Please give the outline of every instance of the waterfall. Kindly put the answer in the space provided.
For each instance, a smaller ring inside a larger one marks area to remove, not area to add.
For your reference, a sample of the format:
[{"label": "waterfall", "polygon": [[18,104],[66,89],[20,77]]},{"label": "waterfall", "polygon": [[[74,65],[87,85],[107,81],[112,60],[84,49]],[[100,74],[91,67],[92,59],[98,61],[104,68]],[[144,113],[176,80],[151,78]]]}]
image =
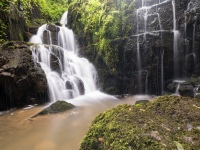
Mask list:
[{"label": "waterfall", "polygon": [[79,57],[79,50],[72,30],[71,30],[64,26],[67,24],[67,12],[65,12],[62,17],[60,22],[63,26],[50,25],[46,24],[41,26],[38,30],[36,35],[33,36],[29,41],[33,43],[38,43],[31,47],[32,51],[33,58],[35,62],[40,64],[46,75],[47,81],[48,82],[49,96],[52,103],[58,100],[65,100],[77,97],[97,90],[96,84],[97,78],[97,73],[95,67],[85,58]]},{"label": "waterfall", "polygon": [[164,70],[163,63],[164,57],[163,59],[164,55],[164,50],[161,50],[161,96],[163,94],[164,88]]},{"label": "waterfall", "polygon": [[183,80],[174,80],[173,82],[177,84],[176,91],[175,90],[175,95],[180,95],[179,91],[180,85],[180,84],[186,82]]},{"label": "waterfall", "polygon": [[195,21],[193,25],[193,39],[192,50],[193,54],[195,50],[195,40],[196,26],[197,18],[195,16]]},{"label": "waterfall", "polygon": [[178,30],[177,31],[177,27],[176,23],[177,25],[176,21],[177,23],[176,16],[176,9],[175,0],[172,0],[173,16],[173,26],[174,40],[173,44],[174,54],[174,78],[178,78],[179,76],[179,56],[178,45],[178,41],[180,37],[180,34]]}]

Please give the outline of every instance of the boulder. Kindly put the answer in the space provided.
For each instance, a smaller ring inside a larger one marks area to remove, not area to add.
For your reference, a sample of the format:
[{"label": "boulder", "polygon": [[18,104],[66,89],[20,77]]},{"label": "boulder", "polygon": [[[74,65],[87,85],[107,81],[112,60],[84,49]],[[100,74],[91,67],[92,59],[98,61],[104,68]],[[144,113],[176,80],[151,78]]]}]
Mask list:
[{"label": "boulder", "polygon": [[161,96],[150,102],[145,105],[141,105],[137,106],[133,105],[120,105],[115,108],[106,111],[98,115],[92,122],[92,124],[83,139],[80,145],[80,150],[123,150],[134,150],[132,149],[140,150],[149,149],[147,150],[174,149],[199,149],[200,143],[199,132],[200,134],[200,122],[199,124],[200,116],[200,108],[199,110],[200,103],[199,99],[185,97],[173,96]]},{"label": "boulder", "polygon": [[179,91],[181,96],[194,97],[194,89],[193,85],[185,83],[184,83],[180,84],[180,86]]},{"label": "boulder", "polygon": [[52,114],[66,111],[71,109],[75,107],[75,106],[65,101],[61,101],[59,100],[57,101],[51,105],[47,108],[42,111],[36,115],[35,116],[50,114]]}]

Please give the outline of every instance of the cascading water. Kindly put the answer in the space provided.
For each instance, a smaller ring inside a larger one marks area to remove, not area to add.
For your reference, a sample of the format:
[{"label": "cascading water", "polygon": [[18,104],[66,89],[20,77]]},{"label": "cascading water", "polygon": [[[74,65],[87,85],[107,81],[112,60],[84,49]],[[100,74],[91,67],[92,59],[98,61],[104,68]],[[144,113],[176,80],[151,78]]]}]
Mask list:
[{"label": "cascading water", "polygon": [[[31,38],[30,42],[39,43],[33,46],[32,47],[33,57],[35,61],[40,64],[46,75],[47,80],[48,84],[50,98],[52,102],[59,100],[64,100],[76,97],[85,94],[92,92],[97,90],[96,84],[97,78],[97,73],[94,66],[90,63],[87,59],[79,57],[78,52],[77,44],[75,42],[75,38],[73,32],[64,25],[67,23],[67,11],[63,16],[61,20],[62,26],[58,26],[45,24],[39,28],[37,34]],[[51,36],[54,35],[55,37]]]},{"label": "cascading water", "polygon": [[[142,63],[140,49],[140,36],[143,36],[144,45],[143,46],[145,47],[145,51],[148,51],[147,44],[146,46],[147,42],[146,36],[149,35],[147,34],[154,35],[154,33],[159,32],[160,34],[160,36],[161,46],[163,42],[162,37],[162,32],[164,32],[161,22],[160,15],[158,12],[158,6],[159,6],[168,2],[168,0],[160,1],[156,4],[150,5],[151,6],[147,5],[147,4],[146,0],[142,0],[142,7],[138,8],[136,11],[137,30],[137,35],[135,35],[137,38],[137,71],[139,72],[138,79],[138,84],[141,84],[141,81],[142,77],[141,77],[143,69],[144,71],[145,69],[148,75],[148,71],[146,68],[142,68]],[[155,31],[149,31],[148,28],[148,18],[151,16],[149,15],[153,15],[157,16],[158,23],[159,27],[159,29]],[[161,49],[162,53],[161,66],[161,94],[163,90],[164,80],[164,75],[163,70],[164,72],[163,65],[163,60],[164,50]],[[145,93],[147,93],[148,89],[148,76],[147,74],[145,81]],[[152,8],[156,8],[154,14],[149,14],[149,12]],[[144,27],[142,30],[140,26],[141,20],[143,21]],[[141,91],[141,87],[140,86],[139,93],[141,93],[144,91]]]},{"label": "cascading water", "polygon": [[173,43],[174,47],[173,45],[174,53],[174,78],[178,78],[179,76],[179,56],[178,45],[178,41],[180,37],[180,33],[179,32],[177,29],[176,21],[177,23],[176,16],[176,9],[175,0],[172,0],[173,16],[173,25],[174,41]]}]

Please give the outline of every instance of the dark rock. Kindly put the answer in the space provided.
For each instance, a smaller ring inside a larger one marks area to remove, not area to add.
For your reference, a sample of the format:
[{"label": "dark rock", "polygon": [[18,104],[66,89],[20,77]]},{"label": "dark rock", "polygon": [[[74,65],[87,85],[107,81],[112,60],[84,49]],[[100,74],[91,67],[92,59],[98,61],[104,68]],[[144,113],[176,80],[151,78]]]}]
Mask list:
[{"label": "dark rock", "polygon": [[50,59],[50,66],[52,70],[52,71],[56,71],[57,73],[61,74],[61,65],[59,60],[57,56],[52,53],[51,52]]},{"label": "dark rock", "polygon": [[190,84],[184,83],[180,84],[180,86],[179,91],[181,96],[194,97],[194,86]]},{"label": "dark rock", "polygon": [[75,77],[75,83],[76,83],[80,93],[80,95],[84,95],[85,94],[85,90],[83,81],[77,77]]},{"label": "dark rock", "polygon": [[66,85],[66,89],[72,90],[73,88],[73,83],[69,81],[67,81],[65,85]]},{"label": "dark rock", "polygon": [[75,107],[75,106],[69,103],[64,101],[59,101],[59,100],[57,101],[51,105],[47,108],[42,111],[33,117],[41,115],[52,114],[66,111],[71,109]]},{"label": "dark rock", "polygon": [[[0,111],[8,109],[15,107],[20,107],[22,106],[31,104],[36,103],[40,104],[48,101],[47,88],[47,84],[46,77],[43,71],[39,65],[34,63],[32,57],[32,52],[31,52],[29,44],[24,42],[7,42],[0,46],[0,60],[2,66],[0,66],[1,69],[0,74]],[[34,101],[31,99],[35,99]],[[6,62],[5,60],[6,57]]]},{"label": "dark rock", "polygon": [[[60,29],[59,27],[53,24],[48,24],[47,27],[47,31],[46,29],[43,33],[43,39],[44,37],[43,42],[45,44],[49,44],[58,45],[58,33]],[[51,36],[51,41],[49,41],[49,37]],[[50,43],[51,42],[53,43]]]}]

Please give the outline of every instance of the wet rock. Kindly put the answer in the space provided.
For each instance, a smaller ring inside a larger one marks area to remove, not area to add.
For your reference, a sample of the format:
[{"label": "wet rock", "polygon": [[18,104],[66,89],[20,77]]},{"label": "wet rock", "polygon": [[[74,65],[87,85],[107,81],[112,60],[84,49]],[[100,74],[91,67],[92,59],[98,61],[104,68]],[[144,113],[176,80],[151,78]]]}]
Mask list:
[{"label": "wet rock", "polygon": [[[33,61],[32,57],[32,53],[30,49],[29,44],[24,42],[7,42],[1,45],[0,44],[0,62],[4,62],[0,64],[0,68],[2,68],[0,72],[0,111],[8,109],[15,107],[20,107],[22,106],[31,104],[36,103],[40,104],[45,102],[48,101],[47,88],[47,84],[46,77],[44,73],[39,64],[35,64]],[[5,61],[1,61],[2,59],[5,60],[6,57],[6,61]],[[36,101],[32,101],[32,98],[36,99],[34,100]]]},{"label": "wet rock", "polygon": [[73,83],[69,81],[67,81],[65,85],[66,87],[66,89],[72,90],[73,88]]},{"label": "wet rock", "polygon": [[[45,44],[49,44],[58,45],[58,33],[60,29],[59,27],[53,24],[48,24],[47,29],[47,30],[43,32],[43,36],[44,40],[43,43]],[[51,41],[47,40],[50,38],[48,37],[51,37]],[[53,43],[50,43],[51,42]]]},{"label": "wet rock", "polygon": [[[198,149],[200,145],[199,133],[200,131],[198,128],[200,123],[199,124],[200,114],[200,109],[193,106],[200,106],[199,99],[185,97],[171,96],[163,96],[157,98],[151,102],[150,102],[145,105],[141,105],[137,106],[133,105],[120,105],[115,108],[106,111],[98,115],[92,122],[92,124],[83,139],[80,145],[80,150],[97,149],[115,149],[119,150],[124,149],[147,149],[151,150],[170,149],[177,149],[177,145],[181,149]],[[188,130],[188,124],[193,125],[192,130]],[[98,139],[102,137],[104,139],[103,143]],[[180,143],[182,144],[180,147]]]},{"label": "wet rock", "polygon": [[191,84],[183,83],[181,84],[180,85],[179,91],[181,96],[194,97],[194,88]]},{"label": "wet rock", "polygon": [[51,59],[50,64],[52,71],[56,71],[58,74],[61,74],[61,65],[59,60],[57,56],[53,54],[50,55],[50,61]]},{"label": "wet rock", "polygon": [[76,83],[78,87],[80,94],[83,95],[85,94],[85,89],[83,81],[77,77],[76,78]]},{"label": "wet rock", "polygon": [[52,114],[66,111],[71,109],[75,107],[75,106],[65,101],[61,101],[59,100],[57,101],[51,105],[47,108],[42,111],[35,116],[37,116],[41,115]]}]

